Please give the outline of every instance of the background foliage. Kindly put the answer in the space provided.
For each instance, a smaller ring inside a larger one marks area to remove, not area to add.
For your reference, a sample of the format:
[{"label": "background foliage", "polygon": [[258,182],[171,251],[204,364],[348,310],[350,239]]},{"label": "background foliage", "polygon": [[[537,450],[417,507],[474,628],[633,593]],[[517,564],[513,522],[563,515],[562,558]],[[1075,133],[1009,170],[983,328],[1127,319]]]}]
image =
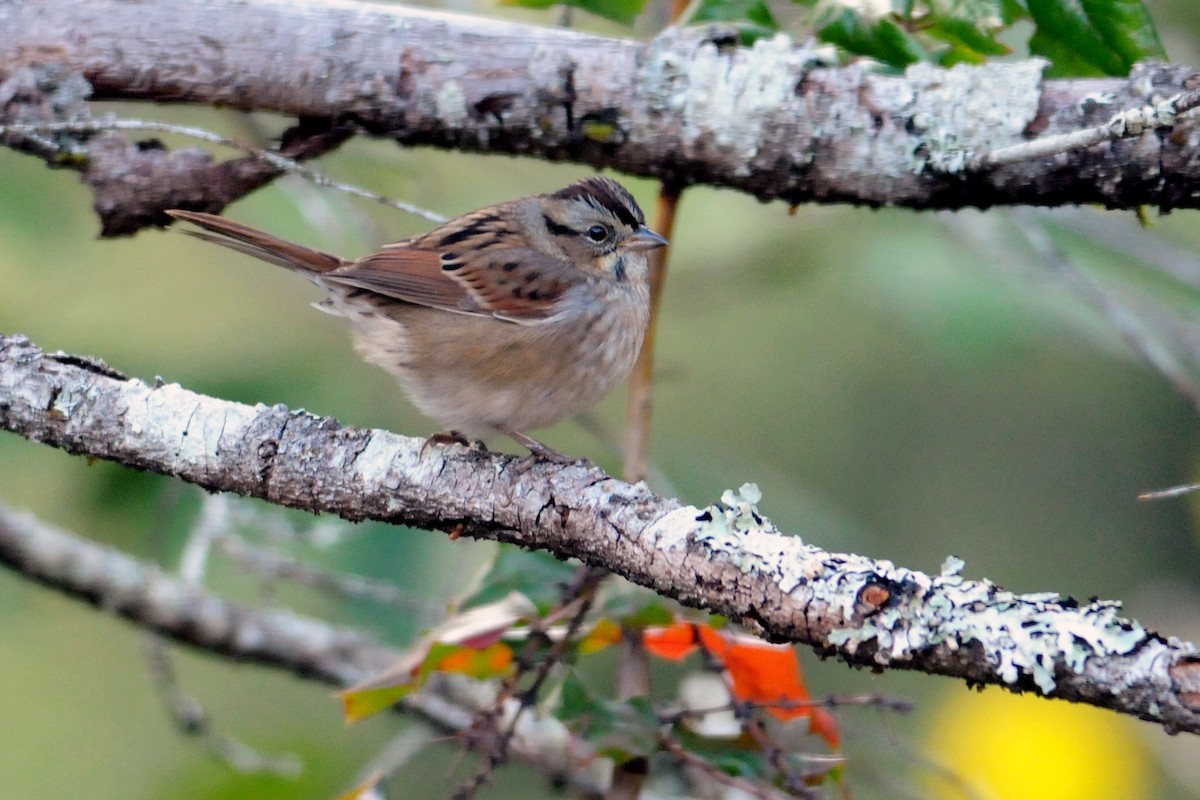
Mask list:
[{"label": "background foliage", "polygon": [[[1196,478],[1200,431],[1194,410],[1136,358],[1112,326],[1024,244],[1007,212],[935,214],[808,206],[796,215],[733,193],[692,188],[684,198],[662,322],[653,449],[658,489],[704,504],[745,480],[758,482],[773,521],[830,549],[858,551],[933,571],[950,552],[965,559],[969,576],[987,576],[1013,589],[1121,598],[1132,616],[1195,641],[1199,552],[1190,502],[1137,503],[1137,492]],[[216,253],[169,231],[113,242],[97,242],[89,195],[70,174],[48,172],[39,161],[0,151],[0,330],[25,333],[44,347],[102,356],[119,369],[244,402],[277,402],[420,436],[432,428],[398,397],[389,377],[349,356],[348,336],[337,321],[306,308],[317,292],[291,275]],[[204,699],[215,724],[267,751],[295,751],[307,765],[299,780],[237,776],[173,733],[147,676],[137,636],[127,627],[0,572],[0,714],[14,731],[0,743],[0,770],[9,796],[312,798],[341,792],[403,719],[378,718],[346,730],[326,689],[260,670],[182,654],[180,680]],[[850,785],[858,798],[902,796],[1104,798],[1200,797],[1197,744],[1102,712],[966,690],[958,683],[898,674],[873,676],[803,655],[812,694],[883,691],[917,700],[913,716],[853,710],[843,713]],[[913,4],[876,16],[808,0],[800,5],[701,0],[692,19],[738,20],[749,38],[813,13],[820,39],[899,67],[916,57],[951,63],[1029,49],[1056,59],[1056,71],[1073,74],[1124,73],[1132,55],[1159,46],[1137,3],[1107,2],[1122,18],[1099,15],[1100,2],[946,1],[919,31],[908,24]],[[162,505],[170,483],[6,437],[0,440],[3,499],[98,540],[173,564],[197,501],[187,492],[177,507]],[[517,195],[555,188],[585,173],[579,167],[397,148],[363,140],[320,165],[327,172],[450,214]],[[287,180],[231,209],[238,220],[348,255],[423,230],[426,224]],[[438,607],[492,547],[421,532],[369,527],[343,546],[304,557],[398,581]],[[1197,298],[1135,261],[1090,244],[1067,214],[1049,214],[1055,239],[1091,277],[1140,302],[1145,314],[1193,318]],[[616,396],[597,409],[589,426],[563,425],[547,434],[548,443],[619,468],[613,447],[624,407]],[[285,589],[278,600],[407,640],[421,619],[363,604],[335,604]],[[1191,0],[1146,0],[1173,60],[1200,65],[1200,33]],[[404,797],[444,797],[457,750],[448,742],[405,769]],[[165,108],[162,115],[244,136],[277,130],[279,120]],[[1193,252],[1200,243],[1194,212],[1178,212],[1156,223],[1156,234]],[[526,772],[505,769],[488,797],[552,791]],[[455,8],[548,23],[560,12],[482,4]],[[212,576],[218,589],[253,600],[253,584],[228,566]],[[667,10],[652,3],[637,19],[637,33],[660,27]],[[625,35],[630,29],[580,14],[575,25]],[[653,206],[654,185],[628,181],[645,206]],[[963,25],[964,13],[985,21],[997,9],[1004,26]],[[602,687],[611,653],[588,668]]]}]

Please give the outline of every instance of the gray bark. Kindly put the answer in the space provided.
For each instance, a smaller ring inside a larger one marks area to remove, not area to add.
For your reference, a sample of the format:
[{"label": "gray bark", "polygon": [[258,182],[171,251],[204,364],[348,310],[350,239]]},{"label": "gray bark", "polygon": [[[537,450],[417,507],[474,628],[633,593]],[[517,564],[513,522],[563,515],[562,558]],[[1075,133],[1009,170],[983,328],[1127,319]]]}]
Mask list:
[{"label": "gray bark", "polygon": [[[198,395],[173,384],[148,386],[90,359],[43,352],[23,337],[0,337],[0,428],[62,449],[180,478],[211,490],[228,491],[307,511],[412,525],[541,549],[599,566],[685,604],[723,614],[770,640],[804,643],[849,662],[874,668],[917,670],[1097,705],[1159,723],[1171,731],[1200,732],[1200,659],[1192,645],[1168,639],[1120,617],[1115,603],[1080,604],[1053,594],[1015,595],[985,581],[965,581],[951,564],[937,577],[857,555],[831,553],[779,531],[755,508],[751,491],[702,509],[655,495],[644,484],[630,485],[584,465],[565,466],[454,447],[422,447],[422,442],[383,431],[349,428],[331,419],[279,407],[247,406]],[[23,559],[5,556],[3,560],[48,582],[44,574],[26,569]]]},{"label": "gray bark", "polygon": [[[944,69],[918,64],[902,76],[877,74],[862,66],[823,67],[784,36],[737,48],[726,29],[669,29],[649,42],[612,39],[567,31],[390,6],[285,0],[130,3],[117,0],[0,0],[0,99],[20,102],[31,69],[52,69],[87,80],[98,98],[201,103],[321,120],[399,142],[578,162],[683,184],[704,183],[733,187],[766,200],[840,202],[932,208],[1018,204],[1098,203],[1114,207],[1196,207],[1200,159],[1194,158],[1200,136],[1192,125],[999,168],[975,169],[973,160],[998,147],[1103,123],[1115,112],[1184,90],[1193,72],[1181,67],[1140,67],[1127,79],[1044,81],[1037,61]],[[204,191],[211,177],[191,163],[174,178],[189,183],[168,200],[213,210],[233,198]],[[145,213],[137,224],[166,221]],[[106,172],[135,179],[108,163]],[[129,191],[119,202],[136,203],[136,193]],[[171,178],[163,167],[155,182]]]}]

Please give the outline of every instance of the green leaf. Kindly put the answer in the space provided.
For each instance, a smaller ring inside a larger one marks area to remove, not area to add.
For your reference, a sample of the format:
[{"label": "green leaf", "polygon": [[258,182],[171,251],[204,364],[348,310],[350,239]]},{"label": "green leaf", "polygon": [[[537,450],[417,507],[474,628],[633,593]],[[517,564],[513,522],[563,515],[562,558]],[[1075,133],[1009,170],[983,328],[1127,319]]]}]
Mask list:
[{"label": "green leaf", "polygon": [[598,752],[621,762],[637,756],[648,756],[656,752],[660,723],[651,703],[647,698],[633,698],[623,701],[609,701],[596,697],[575,677],[568,677],[563,683],[557,716],[575,733],[596,746]]},{"label": "green leaf", "polygon": [[346,690],[342,695],[344,719],[347,724],[357,722],[391,707],[420,686],[415,683],[370,688]]},{"label": "green leaf", "polygon": [[928,58],[927,52],[916,39],[893,21],[885,18],[870,22],[857,12],[844,7],[834,10],[823,19],[816,32],[819,39],[838,46],[853,54],[870,57],[890,66],[901,69],[911,64]]},{"label": "green leaf", "polygon": [[938,18],[923,30],[925,34],[952,45],[949,52],[940,59],[946,65],[960,62],[975,63],[983,63],[988,56],[1006,55],[1010,49],[996,40],[991,33],[980,29],[977,25],[966,19]]},{"label": "green leaf", "polygon": [[1165,54],[1152,21],[1141,0],[1027,0],[1029,10],[1037,28],[1029,43],[1031,53],[1049,58],[1053,63],[1047,74],[1056,77],[1071,76],[1126,75],[1136,61],[1147,58],[1165,58]]},{"label": "green leaf", "polygon": [[762,779],[771,773],[772,769],[765,763],[762,750],[754,747],[746,747],[734,739],[709,737],[697,733],[684,724],[674,726],[672,732],[689,752],[707,760],[726,774],[753,780]]},{"label": "green leaf", "polygon": [[688,24],[707,22],[733,23],[739,30],[743,43],[750,43],[755,39],[776,33],[780,26],[763,0],[699,0],[687,21]]},{"label": "green leaf", "polygon": [[474,607],[501,600],[513,592],[524,595],[540,609],[549,608],[559,599],[563,585],[569,582],[574,574],[576,567],[541,551],[525,551],[518,548],[506,546],[499,548],[491,569],[484,579],[478,591],[465,602],[465,607]]},{"label": "green leaf", "polygon": [[668,625],[675,621],[675,613],[665,605],[658,597],[647,592],[613,592],[605,596],[599,609],[607,616],[618,618],[624,626],[638,628]]},{"label": "green leaf", "polygon": [[555,716],[565,722],[587,720],[596,715],[607,715],[603,706],[574,674],[569,673],[562,684],[559,707]]},{"label": "green leaf", "polygon": [[500,0],[501,4],[527,8],[543,9],[558,5],[566,5],[580,9],[622,24],[631,25],[639,14],[644,10],[646,0]]},{"label": "green leaf", "polygon": [[[998,22],[1004,22],[1004,10],[1005,0],[923,0],[918,7],[913,8],[911,3],[907,12],[900,15],[907,20],[919,20],[923,18],[935,18],[968,21],[977,25],[993,25]],[[893,1],[893,8],[897,4]],[[1020,9],[1019,3],[1016,8]]]},{"label": "green leaf", "polygon": [[1017,0],[1000,0],[999,8],[1001,21],[1006,25],[1010,25],[1021,20],[1028,19],[1030,16],[1028,9]]},{"label": "green leaf", "polygon": [[729,775],[750,779],[760,778],[765,772],[762,755],[758,752],[727,749],[716,755],[713,759],[714,764],[723,772]]}]

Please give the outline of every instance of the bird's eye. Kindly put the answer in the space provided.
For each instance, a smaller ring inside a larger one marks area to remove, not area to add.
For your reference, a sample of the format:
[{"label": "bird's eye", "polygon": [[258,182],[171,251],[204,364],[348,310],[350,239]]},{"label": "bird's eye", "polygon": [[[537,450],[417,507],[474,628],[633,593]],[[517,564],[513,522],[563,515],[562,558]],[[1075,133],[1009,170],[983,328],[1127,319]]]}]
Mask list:
[{"label": "bird's eye", "polygon": [[603,241],[609,237],[609,230],[605,226],[599,225],[594,225],[587,230],[586,235],[591,241],[598,243]]}]

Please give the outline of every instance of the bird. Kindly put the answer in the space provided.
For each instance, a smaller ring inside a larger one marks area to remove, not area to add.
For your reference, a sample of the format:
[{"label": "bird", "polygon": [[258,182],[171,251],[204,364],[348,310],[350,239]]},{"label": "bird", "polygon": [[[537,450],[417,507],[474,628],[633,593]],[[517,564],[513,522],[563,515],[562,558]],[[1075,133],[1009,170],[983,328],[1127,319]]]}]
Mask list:
[{"label": "bird", "polygon": [[425,444],[470,443],[468,438],[507,434],[537,457],[558,463],[577,462],[526,433],[568,419],[597,403],[628,375],[640,352],[650,315],[648,254],[668,241],[647,226],[643,212],[628,190],[611,178],[591,175],[554,192],[521,197],[467,213],[426,233],[381,247],[378,251],[354,261],[306,247],[217,215],[182,209],[167,210],[167,215],[198,227],[187,233],[301,274],[326,291],[327,296],[315,306],[349,321],[359,355],[392,374],[420,411],[448,429],[428,437]]}]

